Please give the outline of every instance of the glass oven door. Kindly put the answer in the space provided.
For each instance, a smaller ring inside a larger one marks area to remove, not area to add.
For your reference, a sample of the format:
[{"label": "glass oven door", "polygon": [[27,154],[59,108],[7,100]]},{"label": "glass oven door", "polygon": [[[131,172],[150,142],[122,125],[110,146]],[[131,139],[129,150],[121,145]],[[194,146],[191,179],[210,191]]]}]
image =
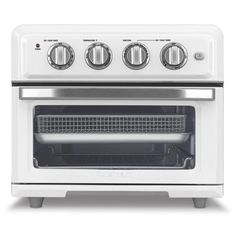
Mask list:
[{"label": "glass oven door", "polygon": [[223,150],[223,129],[222,125],[223,117],[223,88],[172,87],[110,86],[65,86],[26,86],[18,88],[13,88],[13,99],[14,104],[13,116],[18,118],[13,120],[13,144],[14,172],[13,181],[19,183],[97,184],[200,184],[214,184],[222,182]]},{"label": "glass oven door", "polygon": [[195,110],[193,106],[183,105],[168,106],[166,105],[155,106],[131,105],[124,106],[116,105],[48,105],[38,105],[34,107],[33,131],[33,162],[35,168],[72,168],[97,169],[193,169],[195,165]]}]

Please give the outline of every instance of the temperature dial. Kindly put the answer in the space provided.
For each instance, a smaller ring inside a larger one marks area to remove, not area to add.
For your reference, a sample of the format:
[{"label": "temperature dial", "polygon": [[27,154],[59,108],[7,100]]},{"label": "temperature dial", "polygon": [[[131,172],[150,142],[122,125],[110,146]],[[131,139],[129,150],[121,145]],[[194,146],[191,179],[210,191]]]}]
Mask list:
[{"label": "temperature dial", "polygon": [[165,45],[162,50],[160,56],[162,64],[169,69],[174,70],[176,70],[182,68],[186,63],[188,58],[187,54],[187,50],[181,44],[177,43],[170,43],[166,45]]},{"label": "temperature dial", "polygon": [[112,57],[112,53],[110,49],[106,44],[102,43],[92,43],[87,49],[85,53],[85,59],[88,65],[92,68],[98,70],[106,68],[111,63]]},{"label": "temperature dial", "polygon": [[52,45],[48,51],[48,56],[47,56],[49,64],[54,68],[59,70],[63,70],[68,68],[73,64],[75,56],[74,51],[71,46],[65,43],[63,43],[59,42],[61,43],[56,43]]},{"label": "temperature dial", "polygon": [[144,68],[148,63],[149,61],[149,52],[147,48],[147,47],[140,43],[131,43],[124,49],[123,54],[123,60],[127,67],[136,70]]}]

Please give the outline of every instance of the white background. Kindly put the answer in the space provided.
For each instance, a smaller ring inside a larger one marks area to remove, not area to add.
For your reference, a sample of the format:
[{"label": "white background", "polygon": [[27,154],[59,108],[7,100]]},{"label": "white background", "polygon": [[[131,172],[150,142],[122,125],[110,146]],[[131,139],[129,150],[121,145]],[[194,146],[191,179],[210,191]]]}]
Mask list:
[{"label": "white background", "polygon": [[[235,151],[236,131],[235,127],[236,111],[236,46],[236,10],[235,1],[199,0],[194,1],[188,0],[148,0],[144,1],[132,0],[89,0],[73,0],[38,0],[6,0],[1,2],[0,9],[0,88],[0,216],[0,235],[81,235],[178,235],[213,235],[222,234],[235,235],[236,231],[235,221],[236,217],[235,211],[236,201],[236,156]],[[223,199],[209,200],[207,209],[194,209],[190,199],[170,199],[153,195],[142,196],[122,195],[82,195],[66,199],[46,200],[42,209],[30,209],[26,200],[13,198],[10,193],[11,159],[11,93],[10,34],[14,27],[20,24],[28,24],[32,23],[71,23],[75,24],[90,23],[105,23],[164,24],[191,23],[216,24],[223,30],[225,37],[225,195]]]}]

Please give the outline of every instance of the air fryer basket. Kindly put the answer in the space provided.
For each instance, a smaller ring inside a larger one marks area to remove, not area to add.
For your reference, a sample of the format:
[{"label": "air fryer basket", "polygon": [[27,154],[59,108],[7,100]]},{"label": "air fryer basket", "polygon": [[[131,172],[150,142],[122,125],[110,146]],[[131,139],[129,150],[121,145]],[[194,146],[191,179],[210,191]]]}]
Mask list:
[{"label": "air fryer basket", "polygon": [[186,115],[37,115],[37,129],[36,138],[41,142],[54,142],[58,143],[63,142],[121,142],[119,141],[128,142],[136,141],[134,142],[183,142],[188,138],[188,134],[185,131],[185,125]]}]

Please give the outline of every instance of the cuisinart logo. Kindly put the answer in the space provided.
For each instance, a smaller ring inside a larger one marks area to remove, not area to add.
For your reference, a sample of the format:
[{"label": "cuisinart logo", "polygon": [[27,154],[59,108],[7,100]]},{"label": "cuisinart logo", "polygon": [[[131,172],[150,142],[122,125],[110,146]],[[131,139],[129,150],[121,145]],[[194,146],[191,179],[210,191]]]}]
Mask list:
[{"label": "cuisinart logo", "polygon": [[96,173],[97,177],[130,177],[131,175],[131,173],[130,172],[120,171],[111,172],[109,171],[110,172],[104,171],[99,171]]}]

